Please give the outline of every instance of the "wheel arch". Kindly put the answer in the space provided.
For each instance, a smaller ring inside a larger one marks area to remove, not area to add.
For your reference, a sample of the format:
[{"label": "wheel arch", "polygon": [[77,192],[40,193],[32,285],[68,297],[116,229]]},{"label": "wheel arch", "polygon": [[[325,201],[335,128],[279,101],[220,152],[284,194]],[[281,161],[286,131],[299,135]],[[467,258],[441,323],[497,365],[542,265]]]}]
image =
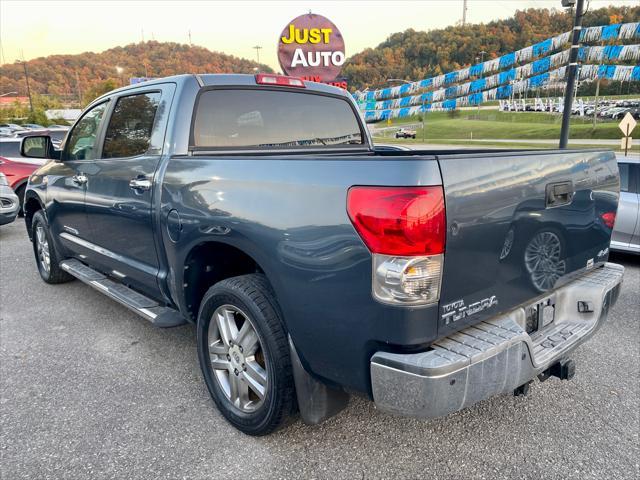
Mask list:
[{"label": "wheel arch", "polygon": [[41,210],[45,211],[45,217],[46,215],[46,211],[43,203],[37,194],[29,190],[25,193],[24,208],[24,217],[28,235],[30,240],[32,240],[32,220],[34,215],[37,211]]},{"label": "wheel arch", "polygon": [[201,301],[209,287],[220,281],[237,276],[254,273],[263,274],[273,289],[273,286],[266,271],[254,256],[238,246],[223,242],[212,240],[205,240],[191,247],[185,256],[182,266],[182,289],[181,302],[189,321],[196,323]]}]

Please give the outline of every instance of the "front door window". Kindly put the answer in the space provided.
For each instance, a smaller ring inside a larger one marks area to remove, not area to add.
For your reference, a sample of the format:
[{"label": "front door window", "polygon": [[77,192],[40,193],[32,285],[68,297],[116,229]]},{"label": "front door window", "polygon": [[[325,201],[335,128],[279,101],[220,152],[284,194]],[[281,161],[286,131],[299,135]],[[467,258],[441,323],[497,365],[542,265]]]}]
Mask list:
[{"label": "front door window", "polygon": [[74,127],[69,136],[65,152],[66,152],[65,159],[70,160],[85,160],[94,159],[96,155],[95,149],[96,143],[96,136],[107,106],[107,101],[94,107],[86,113],[78,123]]}]

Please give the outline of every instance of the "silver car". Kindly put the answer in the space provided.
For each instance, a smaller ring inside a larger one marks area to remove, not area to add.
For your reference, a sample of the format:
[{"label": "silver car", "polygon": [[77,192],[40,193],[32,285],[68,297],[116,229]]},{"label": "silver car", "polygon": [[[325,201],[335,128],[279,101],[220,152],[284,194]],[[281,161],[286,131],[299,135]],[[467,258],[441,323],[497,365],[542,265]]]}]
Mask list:
[{"label": "silver car", "polygon": [[620,199],[610,247],[613,250],[623,251],[633,253],[640,254],[640,158],[636,156],[634,157],[628,157],[618,156],[618,164],[620,175]]},{"label": "silver car", "polygon": [[0,225],[8,224],[14,221],[18,213],[20,207],[20,203],[18,197],[10,187],[4,174],[0,172]]}]

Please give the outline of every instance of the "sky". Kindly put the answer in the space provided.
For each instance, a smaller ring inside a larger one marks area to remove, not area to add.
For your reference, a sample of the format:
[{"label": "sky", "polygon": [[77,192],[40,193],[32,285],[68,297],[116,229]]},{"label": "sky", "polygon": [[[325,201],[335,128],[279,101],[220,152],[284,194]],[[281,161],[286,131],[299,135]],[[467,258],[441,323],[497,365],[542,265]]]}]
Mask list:
[{"label": "sky", "polygon": [[[60,1],[0,0],[0,63],[11,63],[21,58],[28,59],[55,54],[75,54],[87,51],[100,52],[116,46],[147,40],[189,43],[189,31],[192,44],[256,61],[256,45],[260,46],[260,60],[278,71],[277,46],[280,33],[293,18],[309,11],[326,16],[339,28],[344,38],[347,57],[383,41],[391,34],[408,29],[425,30],[441,28],[458,23],[462,19],[463,0],[383,1],[240,1],[135,1]],[[467,23],[483,23],[512,16],[517,10],[528,8],[560,8],[561,0],[468,0]],[[591,9],[609,5],[636,5],[638,0],[590,0]]]}]

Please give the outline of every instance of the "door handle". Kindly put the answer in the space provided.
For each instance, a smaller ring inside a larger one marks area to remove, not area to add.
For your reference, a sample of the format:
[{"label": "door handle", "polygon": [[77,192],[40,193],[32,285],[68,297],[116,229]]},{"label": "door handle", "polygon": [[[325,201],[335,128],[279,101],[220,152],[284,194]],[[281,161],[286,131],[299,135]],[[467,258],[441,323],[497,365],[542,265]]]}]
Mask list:
[{"label": "door handle", "polygon": [[130,180],[129,184],[130,188],[131,188],[138,191],[145,191],[150,189],[151,187],[151,182],[149,179],[143,178],[135,178]]},{"label": "door handle", "polygon": [[549,208],[571,204],[575,192],[572,181],[566,181],[564,182],[560,182],[548,184],[546,186],[546,207]]},{"label": "door handle", "polygon": [[78,173],[72,177],[72,181],[76,184],[78,185],[82,185],[86,184],[88,180],[87,176],[82,173]]}]

